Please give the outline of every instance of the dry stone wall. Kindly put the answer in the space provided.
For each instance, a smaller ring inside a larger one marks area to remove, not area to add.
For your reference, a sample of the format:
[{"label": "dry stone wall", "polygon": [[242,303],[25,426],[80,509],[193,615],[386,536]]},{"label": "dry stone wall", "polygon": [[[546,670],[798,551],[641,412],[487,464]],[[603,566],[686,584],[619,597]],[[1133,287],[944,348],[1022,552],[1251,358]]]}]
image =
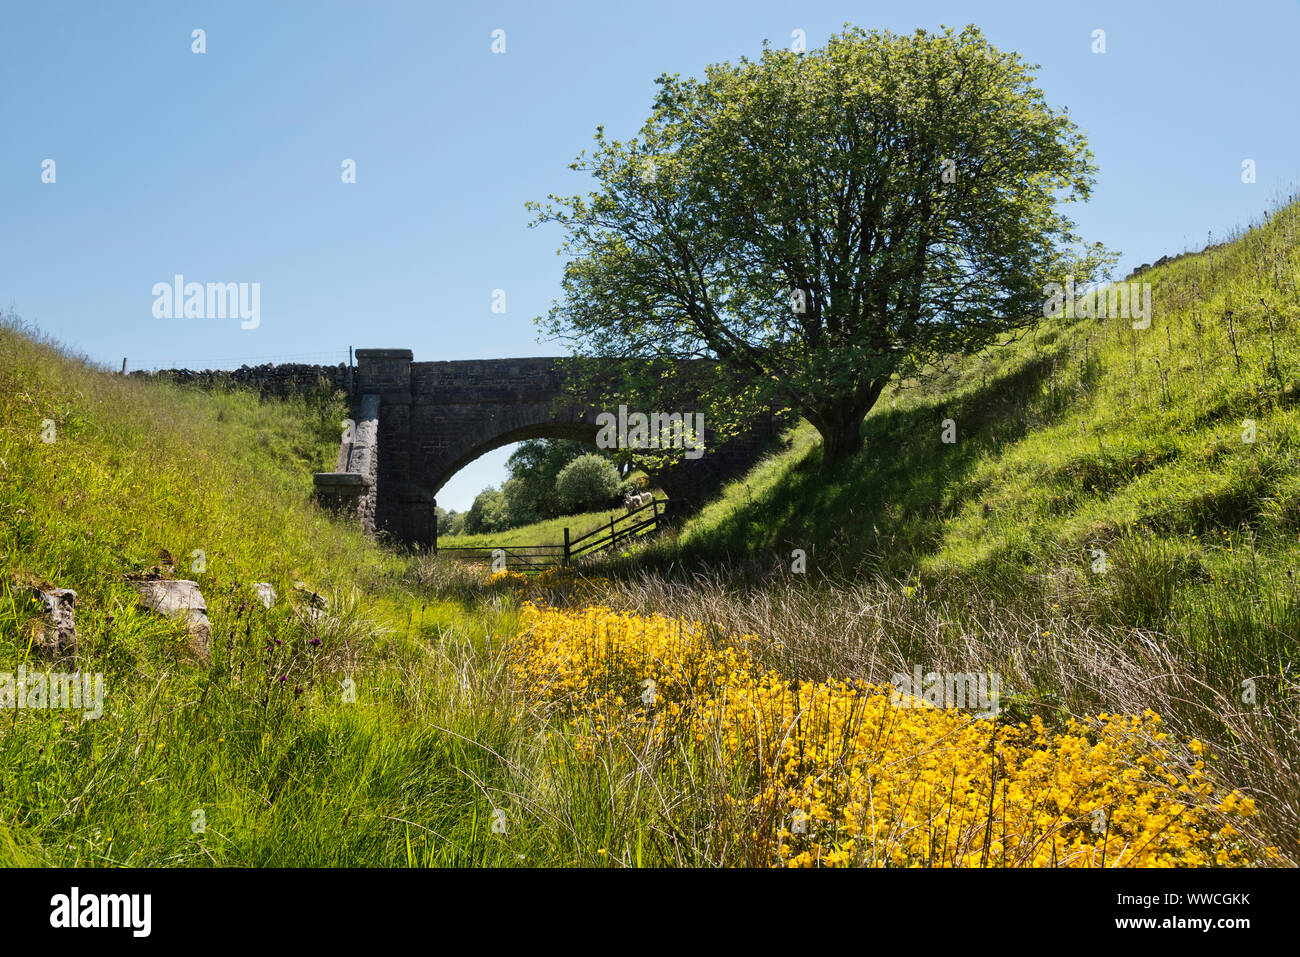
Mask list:
[{"label": "dry stone wall", "polygon": [[222,388],[241,387],[255,389],[261,394],[282,397],[316,390],[323,384],[330,389],[351,394],[353,371],[345,362],[334,365],[294,364],[263,364],[252,366],[245,365],[233,370],[201,370],[175,369],[148,371],[130,371],[127,375],[145,378],[169,380],[178,383],[207,388]]}]

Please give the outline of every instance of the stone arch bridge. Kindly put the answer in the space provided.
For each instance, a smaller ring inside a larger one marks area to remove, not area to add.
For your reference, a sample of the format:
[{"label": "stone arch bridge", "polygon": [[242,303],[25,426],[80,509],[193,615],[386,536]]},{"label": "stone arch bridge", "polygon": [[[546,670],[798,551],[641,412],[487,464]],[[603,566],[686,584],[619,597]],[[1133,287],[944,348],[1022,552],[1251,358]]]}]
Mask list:
[{"label": "stone arch bridge", "polygon": [[[544,358],[416,362],[410,349],[359,349],[352,384],[354,429],[341,446],[335,471],[314,475],[318,500],[332,508],[355,513],[367,532],[381,532],[406,545],[427,545],[435,540],[436,494],[458,470],[481,455],[505,445],[533,438],[566,438],[595,444],[599,409],[574,403],[565,391],[560,359]],[[754,422],[747,432],[715,448],[708,441],[705,421],[705,453],[654,472],[654,481],[669,497],[673,513],[699,506],[727,480],[741,474],[753,461],[764,438],[775,434],[778,423],[770,414]]]}]

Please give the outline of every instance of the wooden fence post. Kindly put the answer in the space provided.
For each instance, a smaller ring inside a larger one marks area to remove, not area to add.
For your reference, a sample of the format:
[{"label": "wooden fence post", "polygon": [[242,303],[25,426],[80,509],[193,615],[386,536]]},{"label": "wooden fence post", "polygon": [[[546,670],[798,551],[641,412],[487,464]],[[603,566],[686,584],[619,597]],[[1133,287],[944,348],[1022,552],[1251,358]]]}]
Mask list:
[{"label": "wooden fence post", "polygon": [[563,566],[568,567],[570,560],[570,528],[565,526],[564,531],[563,558]]}]

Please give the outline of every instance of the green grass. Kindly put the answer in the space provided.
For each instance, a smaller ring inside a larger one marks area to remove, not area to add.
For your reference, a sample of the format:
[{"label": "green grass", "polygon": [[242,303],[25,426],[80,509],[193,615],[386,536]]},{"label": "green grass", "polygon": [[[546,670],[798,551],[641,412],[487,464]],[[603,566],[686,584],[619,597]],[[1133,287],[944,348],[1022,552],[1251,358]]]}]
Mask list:
[{"label": "green grass", "polygon": [[[490,667],[477,684],[452,667],[444,650],[454,646],[462,664],[490,652],[487,633],[510,630],[508,610],[491,618],[421,592],[409,558],[383,552],[348,523],[333,521],[311,504],[311,474],[333,462],[342,398],[328,395],[264,403],[246,392],[210,393],[106,374],[60,353],[10,322],[0,327],[0,669],[40,668],[28,645],[35,612],[26,599],[30,582],[76,589],[80,668],[105,674],[105,715],[97,721],[55,710],[0,710],[0,865],[476,864],[505,862],[504,843],[489,832],[491,783],[502,774],[491,748],[509,740],[508,709],[494,707]],[[127,576],[163,566],[170,555],[177,576],[199,581],[214,627],[212,663],[207,667],[187,658],[182,627],[141,609]],[[297,579],[333,598],[332,617],[316,625],[294,614],[287,600]],[[248,583],[271,580],[282,598],[269,612],[253,601]],[[198,548],[206,554],[206,570],[195,572],[190,555]],[[356,702],[344,702],[342,681],[354,681]],[[56,424],[52,444],[40,438],[46,419]],[[199,811],[207,818],[205,833],[193,832]],[[463,707],[476,694],[485,707]]]},{"label": "green grass", "polygon": [[[311,473],[332,465],[343,403],[326,392],[282,402],[124,378],[90,367],[10,322],[0,324],[0,673],[33,666],[31,583],[76,588],[80,669],[105,674],[106,711],[97,721],[54,710],[0,710],[0,865],[365,865],[706,864],[730,861],[716,824],[725,797],[748,785],[701,754],[687,783],[612,756],[596,765],[576,758],[548,714],[514,690],[503,673],[501,644],[516,632],[518,597],[470,569],[383,549],[311,503]],[[1258,799],[1262,826],[1291,860],[1300,819],[1300,705],[1295,664],[1300,655],[1300,465],[1300,207],[1291,205],[1234,241],[1151,269],[1156,315],[1147,331],[1113,320],[1048,321],[1016,343],[964,360],[926,384],[890,389],[864,423],[865,451],[832,474],[821,474],[817,437],[806,425],[676,533],[656,536],[605,566],[612,582],[583,591],[584,600],[676,615],[767,638],[763,658],[791,676],[877,679],[921,659],[1002,672],[1016,717],[1157,709],[1178,737],[1201,736],[1217,756],[1214,773]],[[130,578],[161,566],[200,583],[214,627],[212,661],[188,658],[181,626],[139,608]],[[555,542],[608,519],[603,511],[478,538],[494,545]],[[300,580],[331,598],[331,616],[315,623],[292,610],[292,585]],[[282,600],[266,611],[252,599],[251,582],[272,581]],[[790,552],[805,549],[809,575],[790,575]],[[944,418],[956,420],[958,442],[939,441]],[[504,835],[490,827],[496,809],[508,813]],[[1244,418],[1255,420],[1256,442],[1242,442]],[[1258,685],[1258,700],[1244,703],[1242,682]]]},{"label": "green grass", "polygon": [[[611,517],[618,519],[627,514],[625,509],[618,507],[549,519],[503,531],[470,535],[439,535],[439,545],[449,547],[477,547],[489,545],[517,546],[538,545],[559,545],[563,543],[565,527],[569,528],[572,541],[603,525],[608,526]],[[662,495],[656,495],[661,503],[667,499]]]}]

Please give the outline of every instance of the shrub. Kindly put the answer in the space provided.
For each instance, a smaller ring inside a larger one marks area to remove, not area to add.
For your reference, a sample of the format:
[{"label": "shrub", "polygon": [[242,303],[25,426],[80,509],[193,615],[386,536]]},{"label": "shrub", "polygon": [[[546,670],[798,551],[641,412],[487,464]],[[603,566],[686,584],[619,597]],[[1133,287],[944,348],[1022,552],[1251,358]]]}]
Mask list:
[{"label": "shrub", "polygon": [[562,469],[556,480],[556,493],[564,507],[572,512],[605,505],[619,495],[620,481],[617,469],[608,459],[590,452],[576,458]]}]

